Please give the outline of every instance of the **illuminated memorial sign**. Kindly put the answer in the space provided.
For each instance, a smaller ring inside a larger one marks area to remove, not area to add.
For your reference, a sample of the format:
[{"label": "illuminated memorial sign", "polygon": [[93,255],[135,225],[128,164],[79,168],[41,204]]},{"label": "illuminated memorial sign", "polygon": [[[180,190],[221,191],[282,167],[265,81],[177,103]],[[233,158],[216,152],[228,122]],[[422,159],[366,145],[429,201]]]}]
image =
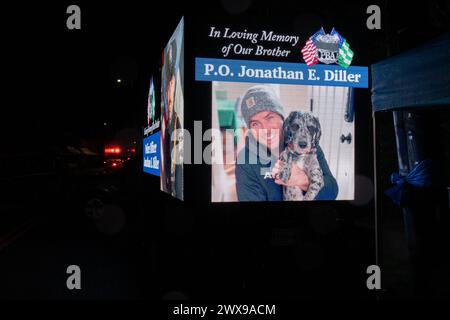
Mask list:
[{"label": "illuminated memorial sign", "polygon": [[195,81],[211,83],[211,96],[212,128],[220,131],[221,140],[215,149],[224,158],[211,164],[211,202],[257,201],[293,201],[354,200],[355,152],[352,137],[355,137],[354,122],[347,117],[353,103],[352,89],[368,87],[368,68],[352,65],[355,55],[346,39],[334,29],[328,34],[322,28],[308,38],[302,39],[296,34],[284,34],[275,30],[252,30],[248,28],[233,30],[228,27],[210,26],[203,37],[217,45],[216,54],[204,56],[198,55],[195,60]]},{"label": "illuminated memorial sign", "polygon": [[183,83],[184,75],[184,70],[183,66],[184,60],[184,19],[182,19],[165,47],[163,54],[161,105],[161,180],[160,189],[165,192],[180,200],[184,200],[184,167],[182,162],[183,144],[182,135],[178,134],[184,129],[184,87]]},{"label": "illuminated memorial sign", "polygon": [[149,91],[147,103],[147,117],[146,126],[144,129],[143,152],[143,171],[156,176],[160,176],[160,158],[161,160],[160,151],[160,134],[159,129],[160,125],[159,110],[156,105],[156,95],[154,79],[151,78],[149,87]]}]

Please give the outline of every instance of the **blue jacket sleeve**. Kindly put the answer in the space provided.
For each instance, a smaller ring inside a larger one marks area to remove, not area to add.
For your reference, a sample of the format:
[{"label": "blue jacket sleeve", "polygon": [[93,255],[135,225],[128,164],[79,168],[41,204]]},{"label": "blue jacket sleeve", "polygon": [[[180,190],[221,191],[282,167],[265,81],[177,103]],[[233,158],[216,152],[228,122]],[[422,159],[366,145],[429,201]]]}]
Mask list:
[{"label": "blue jacket sleeve", "polygon": [[236,189],[239,202],[240,201],[267,201],[267,197],[265,191],[260,184],[252,169],[248,165],[242,164],[237,164],[235,168],[236,184]]},{"label": "blue jacket sleeve", "polygon": [[338,187],[337,183],[330,170],[322,150],[319,145],[317,151],[317,155],[319,164],[322,170],[324,178],[324,186],[314,200],[335,200],[338,194]]}]

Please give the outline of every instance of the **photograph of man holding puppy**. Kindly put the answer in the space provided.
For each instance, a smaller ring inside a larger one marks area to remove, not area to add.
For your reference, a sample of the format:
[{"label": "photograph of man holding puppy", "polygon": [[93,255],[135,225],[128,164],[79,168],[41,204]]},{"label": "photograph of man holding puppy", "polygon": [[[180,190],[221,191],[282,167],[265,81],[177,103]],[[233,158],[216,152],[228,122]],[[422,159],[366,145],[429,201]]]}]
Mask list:
[{"label": "photograph of man holding puppy", "polygon": [[[238,153],[235,169],[237,201],[272,201],[297,200],[291,197],[286,200],[286,189],[296,189],[306,195],[312,186],[312,176],[308,176],[306,167],[302,168],[295,162],[288,164],[279,158],[285,147],[285,140],[283,126],[285,118],[283,107],[276,95],[269,87],[262,85],[251,87],[244,95],[240,104],[242,116],[249,130],[245,142],[245,147]],[[323,176],[323,182],[314,198],[304,200],[333,200],[337,197],[338,187],[335,179],[330,171],[322,150],[318,144],[314,150],[320,171]],[[288,179],[284,179],[280,176],[283,167],[287,166],[291,167]],[[268,152],[260,152],[261,148],[266,148]],[[317,128],[310,127],[306,130],[317,130]],[[305,147],[313,148],[304,141]]]}]

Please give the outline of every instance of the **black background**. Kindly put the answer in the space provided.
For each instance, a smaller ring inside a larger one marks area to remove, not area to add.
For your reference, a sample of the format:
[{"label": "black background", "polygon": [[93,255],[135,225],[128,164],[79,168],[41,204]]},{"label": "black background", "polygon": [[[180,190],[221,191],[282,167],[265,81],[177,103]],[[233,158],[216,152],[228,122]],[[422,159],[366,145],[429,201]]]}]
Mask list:
[{"label": "black background", "polygon": [[[134,169],[120,180],[126,191],[129,215],[127,228],[119,235],[112,237],[99,235],[81,219],[77,210],[81,203],[66,202],[77,184],[64,178],[49,182],[52,190],[64,185],[65,194],[52,193],[52,198],[35,204],[30,196],[42,184],[38,181],[32,190],[18,188],[17,198],[33,208],[22,215],[4,216],[5,226],[23,216],[30,215],[43,221],[36,230],[2,254],[2,275],[1,297],[8,299],[66,299],[151,298],[156,300],[181,296],[193,299],[267,299],[346,298],[375,300],[376,294],[366,288],[366,267],[375,263],[375,236],[373,192],[373,152],[370,89],[357,89],[355,100],[356,201],[327,202],[310,204],[284,203],[210,203],[210,169],[205,165],[185,166],[185,203],[181,202],[159,191],[159,178],[142,174],[140,157]],[[3,79],[7,85],[2,96],[1,147],[4,158],[19,159],[24,153],[47,157],[54,146],[70,140],[82,140],[98,151],[121,128],[141,129],[145,125],[148,89],[151,76],[159,78],[162,51],[181,17],[185,15],[185,126],[189,129],[194,120],[203,120],[203,128],[210,127],[211,84],[194,82],[194,56],[215,57],[219,49],[202,38],[211,23],[243,29],[244,25],[255,31],[263,29],[300,36],[298,47],[322,25],[328,33],[333,26],[346,38],[355,54],[353,65],[368,66],[389,56],[420,45],[448,30],[448,1],[429,1],[422,5],[389,1],[379,2],[382,12],[382,30],[366,29],[366,9],[372,2],[323,1],[315,3],[272,1],[219,1],[212,3],[119,3],[78,1],[82,14],[82,30],[67,30],[66,25],[68,2],[7,5],[3,11]],[[378,128],[381,187],[387,186],[389,173],[397,170],[394,134],[390,114],[381,114]],[[402,255],[406,248],[400,246],[392,248],[394,254],[383,259],[390,266],[383,281],[386,297],[407,297],[409,288],[404,278],[399,279],[394,256]],[[65,288],[65,266],[80,263],[87,281],[82,292],[68,292]],[[384,212],[397,239],[402,239],[401,213],[384,199]],[[17,165],[2,165],[2,176],[22,175],[24,167]],[[281,245],[281,239],[292,239],[289,245]]]}]

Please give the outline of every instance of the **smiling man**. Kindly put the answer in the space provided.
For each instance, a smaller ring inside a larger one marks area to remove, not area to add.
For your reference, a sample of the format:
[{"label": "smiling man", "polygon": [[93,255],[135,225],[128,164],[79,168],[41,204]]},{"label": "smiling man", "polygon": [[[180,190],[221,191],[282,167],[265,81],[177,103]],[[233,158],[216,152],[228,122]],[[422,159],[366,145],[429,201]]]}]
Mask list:
[{"label": "smiling man", "polygon": [[[238,155],[235,171],[238,201],[283,201],[283,182],[278,179],[273,179],[271,174],[278,165],[279,161],[278,157],[283,146],[282,130],[284,118],[284,109],[273,91],[268,86],[254,86],[248,90],[242,98],[241,107],[242,115],[249,129],[244,148]],[[324,176],[324,186],[314,200],[333,200],[337,197],[338,187],[335,179],[330,171],[322,150],[319,145],[317,149],[317,157]],[[300,187],[304,191],[308,190],[309,184],[309,179],[305,172],[297,166],[293,166],[290,179],[287,185]]]}]

